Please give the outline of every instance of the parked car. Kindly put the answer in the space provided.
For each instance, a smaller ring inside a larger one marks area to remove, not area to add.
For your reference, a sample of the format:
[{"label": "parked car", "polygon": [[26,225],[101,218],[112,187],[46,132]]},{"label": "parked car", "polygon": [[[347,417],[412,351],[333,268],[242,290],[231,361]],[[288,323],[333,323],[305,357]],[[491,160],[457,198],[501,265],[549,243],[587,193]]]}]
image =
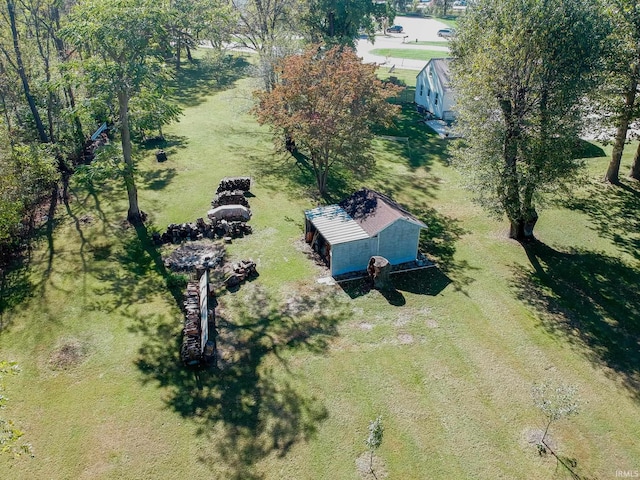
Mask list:
[{"label": "parked car", "polygon": [[403,33],[403,27],[400,25],[394,25],[386,29],[386,32],[389,33]]},{"label": "parked car", "polygon": [[438,30],[437,34],[439,37],[448,38],[453,37],[455,34],[455,30],[452,28],[448,28],[444,29]]}]

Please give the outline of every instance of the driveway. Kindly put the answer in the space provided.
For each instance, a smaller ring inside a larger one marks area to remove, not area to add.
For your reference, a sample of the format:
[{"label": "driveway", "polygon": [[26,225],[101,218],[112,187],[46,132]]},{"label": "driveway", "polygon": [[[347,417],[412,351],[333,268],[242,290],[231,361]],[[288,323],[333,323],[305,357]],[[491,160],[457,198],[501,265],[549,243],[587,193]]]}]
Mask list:
[{"label": "driveway", "polygon": [[447,28],[446,24],[433,19],[410,17],[396,17],[394,24],[402,25],[404,31],[400,34],[377,34],[373,44],[367,39],[359,39],[356,46],[358,55],[362,58],[365,63],[373,63],[390,67],[394,65],[398,68],[420,71],[426,65],[425,61],[380,56],[371,54],[372,49],[387,48],[393,48],[448,51],[448,47],[415,45],[415,41],[441,41],[445,40],[437,36],[437,31],[443,28]]}]

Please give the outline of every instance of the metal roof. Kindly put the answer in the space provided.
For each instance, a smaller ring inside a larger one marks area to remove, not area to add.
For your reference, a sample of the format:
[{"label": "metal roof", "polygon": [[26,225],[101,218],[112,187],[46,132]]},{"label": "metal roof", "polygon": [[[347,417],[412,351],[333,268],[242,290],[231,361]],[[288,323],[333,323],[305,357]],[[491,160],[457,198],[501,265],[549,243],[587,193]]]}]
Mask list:
[{"label": "metal roof", "polygon": [[334,245],[347,242],[369,238],[369,234],[341,207],[337,205],[328,205],[319,207],[305,211],[305,215],[330,245]]}]

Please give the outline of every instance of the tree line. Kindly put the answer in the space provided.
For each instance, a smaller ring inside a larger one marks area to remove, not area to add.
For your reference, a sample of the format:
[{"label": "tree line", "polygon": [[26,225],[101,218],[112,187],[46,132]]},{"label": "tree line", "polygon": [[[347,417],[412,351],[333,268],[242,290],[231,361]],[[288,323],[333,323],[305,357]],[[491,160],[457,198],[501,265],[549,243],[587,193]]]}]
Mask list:
[{"label": "tree line", "polygon": [[[180,117],[180,109],[172,98],[173,77],[202,42],[219,51],[232,44],[256,51],[263,89],[256,112],[260,122],[271,124],[279,142],[296,142],[311,159],[320,192],[325,193],[330,167],[363,171],[372,161],[367,154],[371,125],[389,122],[395,111],[382,105],[395,91],[375,80],[373,69],[358,64],[357,57],[348,53],[361,33],[370,35],[394,20],[396,5],[365,0],[25,0],[6,0],[0,6],[0,111],[0,245],[7,252],[32,210],[81,160],[88,136],[105,121],[117,134],[120,146],[108,164],[126,185],[129,202],[128,219],[135,224],[142,220],[136,189],[135,141]],[[619,181],[620,160],[630,126],[640,115],[637,98],[640,73],[640,7],[632,0],[611,0],[605,3],[570,0],[479,0],[470,5],[452,42],[453,76],[458,97],[459,127],[465,139],[453,158],[466,173],[479,201],[492,211],[509,217],[513,238],[531,237],[543,196],[571,184],[581,164],[571,154],[588,109],[616,128],[612,158],[605,179],[613,184]],[[317,97],[321,109],[300,103],[314,83],[325,80],[326,93]],[[640,179],[640,150],[632,166],[631,177]],[[318,132],[330,132],[325,143],[318,142]],[[331,96],[336,88],[350,94]],[[301,71],[319,73],[299,78]]]},{"label": "tree line", "polygon": [[61,178],[69,175],[82,160],[88,137],[104,122],[116,133],[121,146],[105,165],[111,165],[110,175],[119,175],[126,185],[129,201],[128,219],[133,223],[141,222],[141,212],[137,199],[134,143],[153,131],[161,132],[163,124],[176,120],[181,112],[172,95],[174,75],[186,61],[192,60],[192,51],[203,43],[221,52],[229,45],[248,47],[257,53],[265,90],[271,90],[278,82],[277,61],[305,44],[319,41],[328,44],[351,45],[361,32],[374,33],[376,19],[392,16],[392,8],[365,0],[314,0],[310,2],[295,0],[5,0],[0,5],[0,118],[0,243],[3,254],[15,247],[34,207],[51,195]]}]

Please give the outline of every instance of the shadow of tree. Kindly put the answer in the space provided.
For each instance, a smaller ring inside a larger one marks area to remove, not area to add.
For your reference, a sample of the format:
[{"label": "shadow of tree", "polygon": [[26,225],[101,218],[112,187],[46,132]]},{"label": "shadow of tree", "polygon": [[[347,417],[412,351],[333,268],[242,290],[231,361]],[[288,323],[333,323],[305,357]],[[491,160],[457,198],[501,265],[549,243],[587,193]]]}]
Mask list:
[{"label": "shadow of tree", "polygon": [[447,152],[448,145],[447,141],[440,138],[437,134],[424,124],[422,116],[417,112],[413,103],[403,103],[401,107],[401,113],[391,127],[383,129],[379,128],[374,130],[374,134],[401,138],[404,141],[386,141],[384,147],[386,151],[405,160],[411,169],[415,169],[426,166],[436,160],[448,165],[449,154]]},{"label": "shadow of tree", "polygon": [[564,207],[583,212],[592,220],[593,227],[601,237],[609,239],[619,248],[636,259],[640,260],[640,201],[640,185],[636,182],[620,178],[620,185],[611,185],[600,182],[591,182],[585,188],[585,194],[565,202]]},{"label": "shadow of tree", "polygon": [[621,380],[635,399],[640,401],[640,305],[637,300],[637,293],[640,282],[640,271],[631,267],[619,259],[600,253],[576,249],[565,252],[558,251],[538,241],[523,246],[535,271],[531,272],[515,269],[515,290],[518,298],[528,304],[539,313],[541,325],[550,332],[567,339],[571,343],[579,347],[593,363],[605,367],[610,375]]},{"label": "shadow of tree", "polygon": [[151,190],[161,190],[167,187],[177,174],[176,168],[164,168],[160,169],[149,170],[139,173],[140,181],[140,187]]},{"label": "shadow of tree", "polygon": [[466,260],[457,260],[455,256],[456,248],[455,244],[462,236],[468,233],[460,224],[459,220],[441,214],[432,208],[422,207],[412,211],[417,218],[427,225],[427,229],[420,232],[419,249],[433,259],[443,274],[454,286],[457,290],[461,290],[473,281],[472,277],[467,273],[473,269]]},{"label": "shadow of tree", "polygon": [[[299,393],[289,380],[292,374],[283,353],[300,349],[318,353],[325,352],[331,338],[337,336],[337,324],[346,317],[347,311],[334,295],[318,289],[297,293],[280,303],[259,287],[251,285],[241,294],[220,297],[216,344],[219,352],[218,368],[190,369],[184,367],[179,360],[180,329],[174,320],[162,317],[138,318],[131,328],[144,337],[136,363],[143,376],[143,382],[155,382],[166,391],[166,405],[183,417],[191,419],[199,426],[197,433],[210,439],[215,447],[200,457],[200,461],[224,473],[224,478],[243,479],[262,478],[255,468],[255,463],[271,453],[284,457],[294,444],[313,435],[319,423],[327,417],[327,410],[313,397]],[[285,368],[274,369],[274,361]]]},{"label": "shadow of tree", "polygon": [[175,78],[176,94],[177,101],[184,106],[195,106],[203,102],[213,91],[226,89],[243,76],[250,63],[243,57],[225,54],[218,56],[208,51],[202,59],[195,59],[181,68]]},{"label": "shadow of tree", "polygon": [[28,263],[23,259],[19,259],[4,268],[0,268],[0,332],[9,327],[10,323],[5,317],[5,313],[12,310],[32,296],[36,287],[32,282],[28,267]]},{"label": "shadow of tree", "polygon": [[183,290],[186,284],[186,276],[175,274],[166,268],[160,253],[155,246],[145,224],[121,232],[121,242],[116,251],[111,253],[111,262],[94,273],[103,286],[97,288],[94,295],[95,299],[91,307],[98,310],[113,311],[119,308],[137,304],[164,291],[170,292],[176,305],[181,307],[183,299]]}]

